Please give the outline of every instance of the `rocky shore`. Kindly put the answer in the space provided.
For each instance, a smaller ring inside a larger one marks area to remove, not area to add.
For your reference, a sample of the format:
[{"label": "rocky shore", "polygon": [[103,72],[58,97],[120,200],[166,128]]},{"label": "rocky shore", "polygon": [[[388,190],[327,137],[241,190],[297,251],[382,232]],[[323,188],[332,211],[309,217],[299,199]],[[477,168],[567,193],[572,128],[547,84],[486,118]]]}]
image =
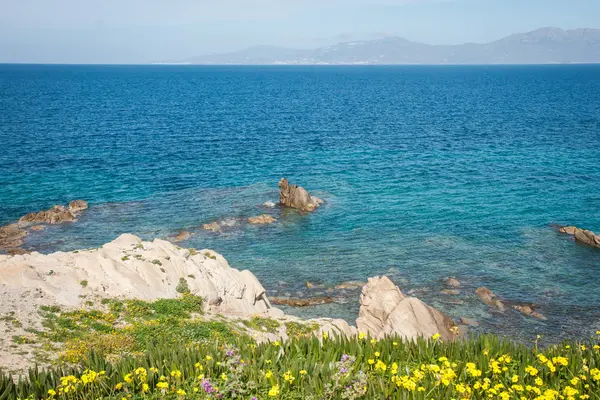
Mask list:
[{"label": "rocky shore", "polygon": [[[248,329],[248,333],[259,341],[285,339],[288,335],[285,322],[292,321],[313,326],[315,334],[355,336],[360,332],[375,337],[397,334],[409,339],[439,335],[448,341],[457,337],[456,324],[447,316],[417,299],[406,295],[386,277],[371,278],[363,288],[360,297],[360,312],[355,327],[340,319],[322,318],[303,320],[286,314],[272,304],[263,286],[250,271],[233,269],[220,254],[210,250],[185,249],[165,240],[156,239],[147,243],[132,234],[123,234],[115,240],[96,249],[54,253],[45,255],[36,252],[20,255],[0,255],[0,315],[20,317],[19,327],[7,319],[0,320],[0,330],[12,333],[26,343],[31,331],[43,329],[38,311],[42,307],[58,307],[75,310],[102,304],[104,299],[134,299],[150,301],[180,297],[184,292],[203,298],[205,319],[221,317],[231,321],[250,320],[257,317],[277,320],[281,328],[272,332]],[[18,355],[7,338],[0,340],[0,358],[8,369],[18,369],[37,361],[33,357],[35,347],[32,343],[30,356]]]}]

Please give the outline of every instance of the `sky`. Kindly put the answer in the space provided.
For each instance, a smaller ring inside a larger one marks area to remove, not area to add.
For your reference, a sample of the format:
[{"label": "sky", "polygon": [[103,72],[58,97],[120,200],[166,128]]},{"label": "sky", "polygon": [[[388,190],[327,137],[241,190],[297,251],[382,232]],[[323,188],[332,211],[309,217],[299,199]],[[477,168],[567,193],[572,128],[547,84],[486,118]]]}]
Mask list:
[{"label": "sky", "polygon": [[179,60],[201,55],[232,51],[255,45],[271,45],[301,48],[313,48],[351,40],[365,40],[389,36],[398,36],[411,40],[432,44],[454,44],[492,41],[513,33],[530,31],[541,27],[554,26],[565,29],[582,28],[600,28],[600,0],[0,0],[0,62],[55,63],[146,63],[158,61]]}]

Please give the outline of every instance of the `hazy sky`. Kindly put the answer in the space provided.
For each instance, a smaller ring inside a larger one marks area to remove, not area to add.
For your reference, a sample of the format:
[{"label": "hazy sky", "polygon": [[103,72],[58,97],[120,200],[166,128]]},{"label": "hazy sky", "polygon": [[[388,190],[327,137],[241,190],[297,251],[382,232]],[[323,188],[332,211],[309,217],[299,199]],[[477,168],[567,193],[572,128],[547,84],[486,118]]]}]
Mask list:
[{"label": "hazy sky", "polygon": [[343,41],[394,35],[432,44],[449,44],[491,41],[515,32],[522,32],[545,26],[556,26],[567,29],[581,27],[600,28],[600,0],[100,0],[0,0],[0,62],[133,63],[183,59],[203,54],[235,50],[249,46],[266,44],[294,47],[316,47]]}]

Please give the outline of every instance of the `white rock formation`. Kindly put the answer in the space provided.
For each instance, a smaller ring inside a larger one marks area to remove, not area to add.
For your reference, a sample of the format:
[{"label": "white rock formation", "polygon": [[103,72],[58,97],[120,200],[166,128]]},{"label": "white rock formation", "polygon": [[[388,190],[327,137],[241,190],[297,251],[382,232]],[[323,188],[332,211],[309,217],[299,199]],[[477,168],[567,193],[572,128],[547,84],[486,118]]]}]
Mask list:
[{"label": "white rock formation", "polygon": [[360,305],[359,317],[356,322],[359,332],[368,333],[375,338],[382,338],[388,335],[398,335],[408,339],[415,339],[420,336],[427,338],[439,333],[443,340],[452,340],[454,336],[450,329],[454,325],[451,319],[441,312],[427,305],[417,298],[405,296],[396,285],[384,275],[383,277],[368,278],[368,283],[363,287],[360,299]]},{"label": "white rock formation", "polygon": [[3,303],[9,303],[12,296],[22,299],[31,293],[38,304],[56,303],[67,306],[80,306],[85,300],[84,295],[152,300],[160,298],[174,298],[180,295],[177,290],[181,279],[185,280],[191,293],[203,297],[208,311],[243,316],[258,314],[282,316],[282,311],[272,308],[265,294],[265,289],[250,271],[231,268],[222,256],[211,250],[196,251],[180,248],[167,241],[156,239],[152,242],[142,242],[140,238],[130,234],[125,234],[98,249],[69,252],[58,252],[46,255],[35,253],[12,256],[0,256],[0,297]]}]

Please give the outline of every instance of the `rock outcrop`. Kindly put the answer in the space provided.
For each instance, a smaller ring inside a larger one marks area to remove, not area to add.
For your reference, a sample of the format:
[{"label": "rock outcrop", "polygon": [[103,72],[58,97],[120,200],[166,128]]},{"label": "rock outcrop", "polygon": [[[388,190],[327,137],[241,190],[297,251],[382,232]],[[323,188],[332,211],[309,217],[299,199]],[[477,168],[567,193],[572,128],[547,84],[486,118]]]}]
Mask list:
[{"label": "rock outcrop", "polygon": [[88,208],[88,203],[83,200],[74,200],[69,203],[69,208],[61,205],[56,205],[49,209],[44,211],[30,213],[23,216],[19,219],[18,223],[15,223],[0,227],[0,250],[9,254],[22,254],[27,252],[19,247],[23,245],[23,238],[28,235],[29,231],[39,231],[44,229],[44,225],[38,224],[58,224],[75,221],[82,211]]},{"label": "rock outcrop", "polygon": [[20,218],[19,223],[22,224],[34,223],[55,224],[59,224],[61,223],[75,221],[76,218],[69,208],[65,207],[61,205],[57,205],[47,210],[38,212],[30,213]]},{"label": "rock outcrop", "polygon": [[448,316],[424,303],[417,298],[405,296],[396,285],[384,275],[383,277],[368,278],[368,283],[363,287],[360,299],[360,306],[359,317],[356,322],[358,330],[377,338],[396,334],[409,339],[415,339],[420,336],[428,338],[438,333],[443,340],[452,340],[455,336],[452,331],[454,323]]},{"label": "rock outcrop", "polygon": [[77,214],[87,209],[88,209],[89,205],[87,201],[83,200],[74,200],[70,202],[69,203],[69,209],[72,213]]},{"label": "rock outcrop", "polygon": [[600,236],[591,231],[578,228],[574,226],[568,226],[559,228],[559,232],[567,234],[573,236],[576,241],[583,243],[590,246],[600,248]]},{"label": "rock outcrop", "polygon": [[297,209],[303,211],[314,211],[324,201],[311,195],[303,188],[296,185],[291,185],[286,178],[282,178],[278,184],[280,191],[280,204],[284,206]]},{"label": "rock outcrop", "polygon": [[455,278],[453,277],[449,277],[444,280],[444,285],[451,288],[459,288],[461,287],[461,283]]},{"label": "rock outcrop", "polygon": [[504,303],[497,297],[495,293],[494,293],[486,287],[480,287],[476,289],[475,293],[484,303],[501,311],[505,311],[506,307]]},{"label": "rock outcrop", "polygon": [[[156,239],[152,242],[143,242],[135,235],[125,234],[98,249],[75,252],[58,252],[46,255],[35,253],[13,256],[0,256],[0,296],[4,303],[14,296],[19,302],[28,301],[34,305],[37,301],[54,303],[67,306],[80,306],[84,300],[83,296],[134,298],[150,301],[161,298],[173,298],[180,295],[182,288],[204,298],[207,310],[225,314],[246,316],[255,314],[268,315],[279,311],[272,308],[266,296],[264,288],[252,273],[231,268],[222,256],[210,250],[192,251],[180,248],[167,241]],[[39,291],[38,297],[25,300],[27,293],[33,293]]]},{"label": "rock outcrop", "polygon": [[275,218],[268,214],[264,214],[257,216],[248,218],[248,223],[257,225],[271,224],[277,221]]}]

